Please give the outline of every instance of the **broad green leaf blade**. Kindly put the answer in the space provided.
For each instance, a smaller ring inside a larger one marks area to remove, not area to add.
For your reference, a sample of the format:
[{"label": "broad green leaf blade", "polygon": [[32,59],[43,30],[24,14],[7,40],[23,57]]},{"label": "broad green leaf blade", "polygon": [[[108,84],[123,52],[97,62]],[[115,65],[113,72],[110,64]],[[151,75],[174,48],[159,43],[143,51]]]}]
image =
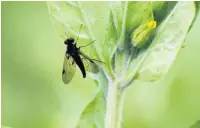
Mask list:
[{"label": "broad green leaf blade", "polygon": [[[157,33],[157,35],[153,41],[152,44],[146,52],[138,57],[138,59],[132,63],[129,70],[135,66],[137,66],[139,70],[138,74],[136,79],[143,81],[151,82],[160,80],[167,73],[169,69],[176,57],[178,53],[181,48],[184,41],[187,35],[189,28],[191,25],[195,15],[195,6],[194,2],[178,2],[176,6],[174,8],[169,15],[161,25]],[[136,73],[138,71],[136,70],[132,72],[130,76]]]},{"label": "broad green leaf blade", "polygon": [[[112,53],[114,54],[116,38],[115,36],[115,29],[113,23],[112,25],[113,20],[112,16],[110,12],[110,2],[78,2],[72,1],[74,2],[65,1],[59,2],[55,2],[47,2],[52,20],[53,23],[56,28],[58,33],[63,40],[65,40],[66,36],[71,36],[76,39],[80,25],[80,24],[84,24],[80,32],[79,39],[77,43],[78,46],[84,45],[89,43],[93,40],[96,40],[94,44],[90,49],[84,48],[84,52],[89,52],[93,59],[95,55],[99,59],[105,63],[103,70],[107,69],[107,75],[109,71],[110,60]],[[88,107],[84,110],[82,115],[80,115],[81,118],[79,122],[80,124],[77,123],[79,127],[85,127],[84,120],[88,120],[89,124],[93,124],[94,121],[91,117],[95,112],[97,107],[100,110],[105,110],[99,106],[105,104],[100,102],[98,106],[96,100],[97,98],[99,103],[99,98],[103,98],[103,96],[99,96],[100,90],[96,90],[95,94],[91,98],[89,102]],[[103,93],[104,91],[106,96],[107,85],[105,75],[105,83],[102,77],[100,72],[96,77],[99,84],[99,88],[102,87]],[[97,120],[102,117],[97,114],[96,119],[97,117],[95,125],[103,124]],[[115,38],[109,38],[113,36]]]},{"label": "broad green leaf blade", "polygon": [[113,20],[113,16],[110,10],[111,4],[111,2],[86,2],[70,1],[72,2],[66,1],[59,2],[55,1],[57,2],[48,2],[49,12],[51,16],[53,24],[54,24],[62,40],[66,40],[67,36],[77,37],[78,35],[78,31],[81,24],[83,24],[83,26],[80,32],[78,44],[78,46],[82,46],[87,44],[94,40],[95,40],[95,43],[91,46],[84,48],[84,51],[87,51],[87,55],[88,54],[92,56],[95,56],[96,59],[100,59],[101,61],[105,62],[105,66],[104,70],[109,73],[110,71],[111,73],[111,61],[110,61],[116,49],[117,37],[116,31]]},{"label": "broad green leaf blade", "polygon": [[108,81],[102,71],[98,76],[99,84],[99,85],[94,96],[96,98],[92,98],[88,105],[85,108],[82,113],[79,121],[77,125],[77,128],[102,128],[104,127],[104,123],[105,107],[105,101],[107,94],[107,89],[108,88],[104,87],[108,85]]},{"label": "broad green leaf blade", "polygon": [[[79,40],[77,44],[78,46],[82,46],[87,44],[91,42],[93,39],[92,35],[90,35],[90,29],[88,29],[83,18],[83,14],[80,9],[79,4],[76,2],[66,2],[64,1],[50,2],[51,1],[47,2],[49,9],[49,13],[51,17],[53,23],[58,33],[62,40],[63,46],[64,46],[64,40],[69,37],[75,37],[73,38],[77,39],[79,29],[81,24],[83,24],[79,35]],[[94,52],[93,51],[89,51],[91,52],[87,54],[94,54]],[[85,49],[88,50],[87,46]],[[94,46],[93,44],[90,48],[93,46]]]},{"label": "broad green leaf blade", "polygon": [[[84,23],[84,21],[82,17],[82,14],[79,8],[79,6],[77,2],[66,2],[62,1],[64,2],[47,2],[48,4],[49,10],[53,23],[55,26],[59,34],[62,38],[64,40],[69,36],[77,37],[79,26]],[[91,34],[90,36],[89,33],[85,25],[84,24],[80,34],[80,41],[81,39],[85,39],[87,40],[91,38]],[[67,35],[64,34],[66,33]]]},{"label": "broad green leaf blade", "polygon": [[95,99],[92,100],[87,106],[83,112],[80,118],[79,122],[77,126],[77,128],[103,128],[104,126],[104,120],[105,106],[102,95],[101,96],[101,92],[100,92],[96,95]]}]

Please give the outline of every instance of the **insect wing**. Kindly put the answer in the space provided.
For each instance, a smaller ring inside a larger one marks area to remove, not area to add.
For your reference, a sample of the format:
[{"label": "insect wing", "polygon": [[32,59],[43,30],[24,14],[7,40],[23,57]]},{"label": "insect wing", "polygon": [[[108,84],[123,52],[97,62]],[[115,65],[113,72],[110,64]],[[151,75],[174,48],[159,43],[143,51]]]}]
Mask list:
[{"label": "insect wing", "polygon": [[82,52],[80,50],[80,54],[82,57],[82,61],[84,65],[86,71],[90,72],[95,73],[95,74],[99,72],[99,68],[97,64],[97,63],[101,63],[103,62],[93,59],[92,59]]},{"label": "insect wing", "polygon": [[95,74],[99,72],[99,68],[98,67],[95,63],[94,61],[86,59],[87,58],[82,58],[82,61],[84,65],[86,71],[90,72],[95,73]]},{"label": "insect wing", "polygon": [[64,83],[67,84],[71,81],[74,75],[76,70],[76,66],[75,62],[74,62],[72,57],[69,57],[69,58],[65,56],[64,58],[63,69],[62,74],[62,78]]}]

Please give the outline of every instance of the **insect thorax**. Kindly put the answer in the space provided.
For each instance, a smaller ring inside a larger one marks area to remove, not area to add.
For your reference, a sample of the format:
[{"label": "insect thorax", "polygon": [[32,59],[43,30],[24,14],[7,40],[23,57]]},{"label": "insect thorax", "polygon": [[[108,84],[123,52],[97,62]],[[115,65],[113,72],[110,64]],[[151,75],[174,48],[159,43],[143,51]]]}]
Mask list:
[{"label": "insect thorax", "polygon": [[68,46],[67,44],[67,49],[66,53],[71,56],[73,56],[77,54],[78,54],[78,50],[80,49],[76,48],[77,47],[73,44],[69,44]]}]

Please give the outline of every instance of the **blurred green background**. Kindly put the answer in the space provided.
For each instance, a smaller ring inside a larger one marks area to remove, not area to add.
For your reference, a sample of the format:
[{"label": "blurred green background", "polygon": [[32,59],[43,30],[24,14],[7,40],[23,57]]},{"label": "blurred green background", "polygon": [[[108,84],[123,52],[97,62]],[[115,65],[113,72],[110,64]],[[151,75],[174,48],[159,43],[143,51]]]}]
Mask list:
[{"label": "blurred green background", "polygon": [[[1,2],[2,20],[2,67],[2,124],[14,128],[70,128],[74,126],[79,119],[79,115],[84,108],[95,90],[96,86],[90,78],[83,79],[78,69],[73,80],[69,85],[63,85],[61,77],[61,73],[65,49],[63,42],[56,32],[54,27],[48,14],[48,9],[45,2]],[[185,47],[181,51],[165,79],[157,84],[141,83],[137,83],[129,88],[125,101],[124,114],[124,128],[187,128],[200,119],[200,56],[200,39],[199,35],[200,23],[200,14],[196,20],[186,40]]]}]

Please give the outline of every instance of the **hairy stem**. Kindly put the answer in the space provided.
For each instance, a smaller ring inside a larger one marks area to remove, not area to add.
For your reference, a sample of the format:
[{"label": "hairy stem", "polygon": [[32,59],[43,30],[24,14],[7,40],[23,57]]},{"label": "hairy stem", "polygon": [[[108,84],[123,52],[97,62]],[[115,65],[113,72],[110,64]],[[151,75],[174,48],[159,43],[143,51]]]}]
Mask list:
[{"label": "hairy stem", "polygon": [[118,82],[110,82],[108,88],[107,98],[106,109],[105,126],[105,128],[121,128],[122,123],[123,107],[123,103],[124,91],[121,90]]}]

